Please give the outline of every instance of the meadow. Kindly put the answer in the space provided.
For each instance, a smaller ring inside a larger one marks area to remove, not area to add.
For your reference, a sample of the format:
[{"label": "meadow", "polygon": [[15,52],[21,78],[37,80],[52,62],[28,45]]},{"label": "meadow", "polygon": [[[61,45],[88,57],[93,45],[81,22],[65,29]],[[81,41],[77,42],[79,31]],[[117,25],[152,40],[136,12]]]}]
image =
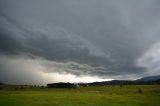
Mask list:
[{"label": "meadow", "polygon": [[[0,90],[0,106],[160,106],[160,85],[126,85],[120,86],[116,85],[118,86],[92,86],[68,89],[66,88],[42,88],[38,87],[30,88],[16,89],[12,87],[14,89],[4,89]],[[138,88],[142,90],[142,92],[138,92]]]}]

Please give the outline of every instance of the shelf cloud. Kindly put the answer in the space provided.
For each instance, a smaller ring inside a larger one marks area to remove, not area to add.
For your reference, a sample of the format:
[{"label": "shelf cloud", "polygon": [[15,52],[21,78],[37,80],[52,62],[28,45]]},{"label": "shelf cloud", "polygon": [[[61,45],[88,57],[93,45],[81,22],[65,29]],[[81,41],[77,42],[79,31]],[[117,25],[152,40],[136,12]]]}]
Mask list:
[{"label": "shelf cloud", "polygon": [[[101,79],[134,79],[142,76],[160,74],[159,68],[157,68],[157,64],[159,64],[159,58],[158,53],[160,46],[159,44],[160,40],[159,32],[160,24],[160,13],[159,15],[160,4],[159,0],[134,0],[112,0],[114,1],[106,0],[97,1],[99,0],[61,0],[57,1],[45,0],[36,0],[32,1],[18,0],[11,1],[5,0],[0,0],[0,58],[1,56],[0,65],[0,81],[11,82],[15,79],[18,74],[22,76],[16,81],[25,82],[32,82],[31,79],[35,80],[34,84],[43,81],[45,83],[50,80],[43,77],[42,73],[48,74],[71,75],[79,77],[86,76],[95,77]],[[28,76],[33,75],[28,81],[26,76],[24,78],[26,72]]]}]

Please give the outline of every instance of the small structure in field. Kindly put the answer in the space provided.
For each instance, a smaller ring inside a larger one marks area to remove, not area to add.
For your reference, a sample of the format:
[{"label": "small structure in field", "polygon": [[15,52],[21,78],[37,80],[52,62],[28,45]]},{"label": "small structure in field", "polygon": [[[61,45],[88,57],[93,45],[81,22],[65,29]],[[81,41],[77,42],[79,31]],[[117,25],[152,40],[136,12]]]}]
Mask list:
[{"label": "small structure in field", "polygon": [[141,93],[142,93],[142,91],[139,87],[138,92]]}]

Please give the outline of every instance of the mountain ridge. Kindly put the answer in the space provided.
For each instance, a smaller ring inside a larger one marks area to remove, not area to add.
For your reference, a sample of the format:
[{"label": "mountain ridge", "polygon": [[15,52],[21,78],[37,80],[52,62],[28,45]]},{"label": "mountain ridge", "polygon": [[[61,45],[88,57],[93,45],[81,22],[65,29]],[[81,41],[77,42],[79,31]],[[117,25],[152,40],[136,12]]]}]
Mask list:
[{"label": "mountain ridge", "polygon": [[160,75],[155,75],[157,76],[149,76],[143,77],[137,80],[140,81],[153,81],[160,80]]}]

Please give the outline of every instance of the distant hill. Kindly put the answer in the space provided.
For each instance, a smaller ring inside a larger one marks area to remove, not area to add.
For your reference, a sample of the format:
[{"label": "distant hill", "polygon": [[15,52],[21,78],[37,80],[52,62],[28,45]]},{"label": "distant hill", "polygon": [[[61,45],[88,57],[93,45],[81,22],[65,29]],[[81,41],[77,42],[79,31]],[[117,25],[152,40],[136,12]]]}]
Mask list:
[{"label": "distant hill", "polygon": [[158,76],[149,76],[138,79],[138,81],[153,81],[160,80],[160,75],[156,75]]}]

